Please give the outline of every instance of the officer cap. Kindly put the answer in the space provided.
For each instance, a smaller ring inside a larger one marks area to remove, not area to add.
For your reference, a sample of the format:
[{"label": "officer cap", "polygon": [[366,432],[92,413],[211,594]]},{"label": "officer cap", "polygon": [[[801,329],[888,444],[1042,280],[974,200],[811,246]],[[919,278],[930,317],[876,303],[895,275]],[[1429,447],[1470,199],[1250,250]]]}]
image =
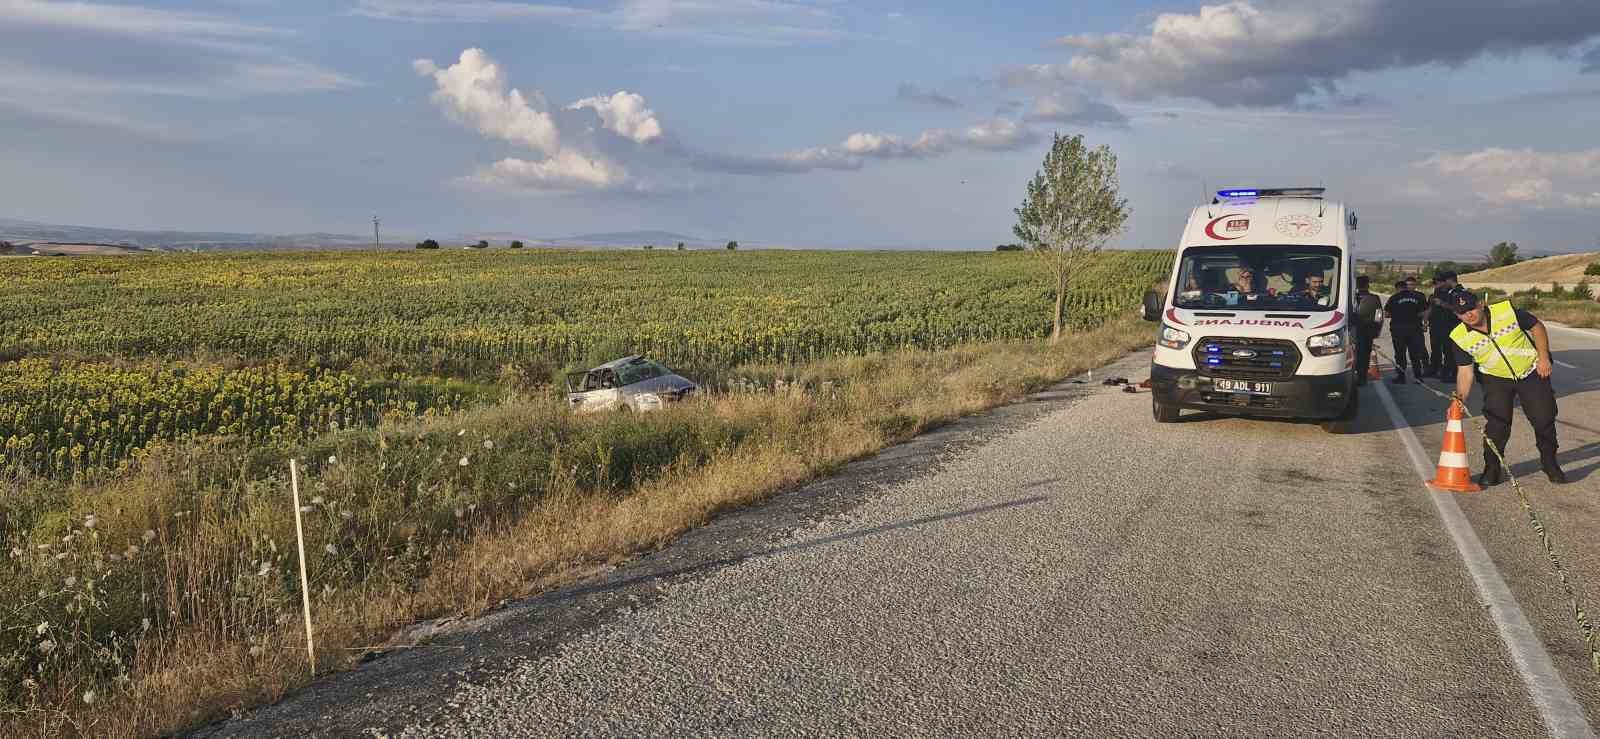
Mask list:
[{"label": "officer cap", "polygon": [[1450,292],[1444,299],[1443,303],[1458,315],[1471,311],[1479,305],[1479,300],[1472,292],[1462,289],[1458,289]]}]

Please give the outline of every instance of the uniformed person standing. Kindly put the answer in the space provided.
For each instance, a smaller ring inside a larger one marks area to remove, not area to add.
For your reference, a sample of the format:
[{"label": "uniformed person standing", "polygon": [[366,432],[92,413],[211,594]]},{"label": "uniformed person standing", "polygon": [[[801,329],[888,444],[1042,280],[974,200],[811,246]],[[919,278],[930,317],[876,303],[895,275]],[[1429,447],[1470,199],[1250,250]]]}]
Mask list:
[{"label": "uniformed person standing", "polygon": [[1397,368],[1395,382],[1404,384],[1409,353],[1412,370],[1418,382],[1422,382],[1427,363],[1427,350],[1424,344],[1422,324],[1423,313],[1427,305],[1427,297],[1409,287],[1405,280],[1395,283],[1396,290],[1384,306],[1384,312],[1389,318],[1391,335]]},{"label": "uniformed person standing", "polygon": [[1484,384],[1483,414],[1486,419],[1485,442],[1485,467],[1477,482],[1488,487],[1504,482],[1504,469],[1489,446],[1490,441],[1505,455],[1510,431],[1513,398],[1519,401],[1534,430],[1543,470],[1551,482],[1562,484],[1569,482],[1558,463],[1556,426],[1557,406],[1550,378],[1553,370],[1547,330],[1536,317],[1504,300],[1484,307],[1473,293],[1462,289],[1448,295],[1448,305],[1461,321],[1449,336],[1455,345],[1456,375],[1456,396],[1464,403],[1472,391],[1475,364]]},{"label": "uniformed person standing", "polygon": [[1440,271],[1433,278],[1434,288],[1428,313],[1429,355],[1428,374],[1446,382],[1454,379],[1454,345],[1450,338],[1451,333],[1459,322],[1447,302],[1458,286],[1456,273],[1452,271]]},{"label": "uniformed person standing", "polygon": [[1374,342],[1382,331],[1381,301],[1374,293],[1370,292],[1370,281],[1367,275],[1359,275],[1356,281],[1356,293],[1357,315],[1355,319],[1356,335],[1356,384],[1365,386]]}]

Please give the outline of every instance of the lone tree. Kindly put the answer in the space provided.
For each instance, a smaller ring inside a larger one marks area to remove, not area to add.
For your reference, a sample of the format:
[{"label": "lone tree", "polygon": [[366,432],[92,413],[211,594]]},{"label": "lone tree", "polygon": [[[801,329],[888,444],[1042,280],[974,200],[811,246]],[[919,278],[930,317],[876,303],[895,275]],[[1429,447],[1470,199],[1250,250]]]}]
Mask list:
[{"label": "lone tree", "polygon": [[738,247],[738,241],[728,241],[725,248],[730,251],[735,251]]},{"label": "lone tree", "polygon": [[1087,150],[1080,135],[1064,137],[1057,133],[1043,163],[1043,167],[1028,184],[1022,207],[1013,210],[1019,219],[1012,232],[1037,255],[1045,271],[1054,278],[1055,296],[1051,341],[1058,341],[1062,335],[1066,297],[1076,274],[1083,269],[1111,238],[1122,230],[1130,212],[1126,199],[1120,198],[1116,157],[1106,145]]},{"label": "lone tree", "polygon": [[480,239],[474,247],[480,249],[485,249],[489,248],[489,242],[486,240],[482,240]]},{"label": "lone tree", "polygon": [[685,251],[685,243],[680,241],[676,243],[676,250],[681,251]]},{"label": "lone tree", "polygon": [[1517,254],[1518,246],[1515,242],[1507,242],[1503,241],[1492,247],[1489,256],[1489,267],[1496,267],[1513,265],[1520,260]]},{"label": "lone tree", "polygon": [[436,250],[440,248],[440,244],[435,240],[431,239],[427,239],[417,243],[415,249],[427,249]]},{"label": "lone tree", "polygon": [[514,249],[519,249],[524,248],[524,243],[519,240],[514,240],[510,242],[509,248]]}]

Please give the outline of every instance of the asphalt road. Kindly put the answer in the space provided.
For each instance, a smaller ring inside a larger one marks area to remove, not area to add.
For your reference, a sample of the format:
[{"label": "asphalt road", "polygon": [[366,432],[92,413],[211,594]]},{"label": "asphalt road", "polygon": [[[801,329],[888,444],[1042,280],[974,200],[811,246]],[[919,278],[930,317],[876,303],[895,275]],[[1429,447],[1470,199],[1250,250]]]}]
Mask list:
[{"label": "asphalt road", "polygon": [[[1156,425],[1147,397],[1092,383],[1073,384],[950,427],[691,533],[670,548],[566,590],[536,598],[440,636],[437,648],[402,651],[322,682],[278,705],[201,732],[206,736],[853,735],[1321,736],[1592,736],[1587,717],[1600,717],[1600,687],[1566,601],[1509,486],[1439,501],[1423,487],[1415,456],[1430,474],[1439,450],[1444,404],[1413,384],[1367,388],[1356,433],[1330,437],[1315,425],[1186,414],[1179,424]],[[1600,430],[1600,334],[1554,330],[1563,460],[1575,483],[1559,488],[1544,481],[1526,422],[1519,419],[1509,448],[1512,464],[1578,580],[1600,592]],[[1094,375],[1145,378],[1149,354],[1140,352]],[[1481,543],[1482,556],[1462,555],[1462,539]],[[1476,470],[1479,436],[1468,430]]]}]

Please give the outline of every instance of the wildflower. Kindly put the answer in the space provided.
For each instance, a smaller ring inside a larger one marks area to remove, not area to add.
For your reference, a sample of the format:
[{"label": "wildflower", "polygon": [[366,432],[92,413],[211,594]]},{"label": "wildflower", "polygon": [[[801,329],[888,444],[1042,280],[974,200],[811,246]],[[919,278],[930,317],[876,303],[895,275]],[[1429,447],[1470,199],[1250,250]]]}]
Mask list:
[{"label": "wildflower", "polygon": [[332,465],[337,464],[337,457],[334,455],[330,455],[327,460],[327,464]]},{"label": "wildflower", "polygon": [[46,639],[47,640],[42,641],[37,645],[37,649],[43,654],[49,654],[54,651],[57,645],[54,641]]},{"label": "wildflower", "polygon": [[83,696],[83,701],[87,704],[91,705],[95,703],[96,697],[95,691],[91,690],[85,692]]},{"label": "wildflower", "polygon": [[465,455],[460,458],[458,465],[464,467],[469,465],[469,457]]},{"label": "wildflower", "polygon": [[271,572],[271,566],[269,562],[262,562],[257,573],[257,577],[265,577]]},{"label": "wildflower", "polygon": [[333,544],[329,543],[330,544],[325,545],[324,550],[330,555],[337,555],[337,549]]},{"label": "wildflower", "polygon": [[43,636],[47,630],[49,625],[47,621],[45,622],[41,622],[35,629],[36,635]]},{"label": "wildflower", "polygon": [[97,518],[95,514],[87,514],[84,520],[84,527],[88,529],[94,529],[97,523]]},{"label": "wildflower", "polygon": [[492,440],[485,439],[483,443],[483,448],[486,450],[492,450],[494,447]]},{"label": "wildflower", "polygon": [[156,533],[152,530],[146,530],[142,536],[143,540],[147,543],[153,541],[156,537]]},{"label": "wildflower", "polygon": [[24,555],[24,551],[19,547],[15,547],[11,549],[11,556],[14,558],[19,558]]}]

